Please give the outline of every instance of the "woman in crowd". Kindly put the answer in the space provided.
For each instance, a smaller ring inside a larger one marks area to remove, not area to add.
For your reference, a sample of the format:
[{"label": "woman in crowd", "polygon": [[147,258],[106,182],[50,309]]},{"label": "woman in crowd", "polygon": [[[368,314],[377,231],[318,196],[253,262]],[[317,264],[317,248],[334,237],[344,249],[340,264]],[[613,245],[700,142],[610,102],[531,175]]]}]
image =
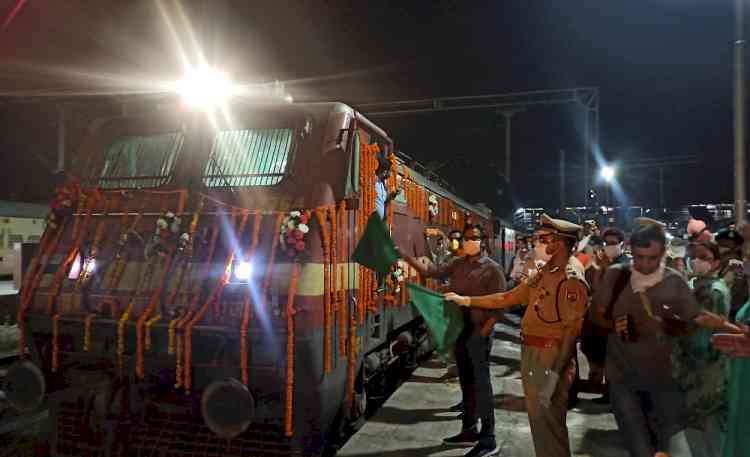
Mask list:
[{"label": "woman in crowd", "polygon": [[[712,329],[699,328],[687,336],[682,337],[675,346],[673,357],[675,377],[686,393],[688,437],[694,456],[719,456],[726,427],[728,408],[726,387],[727,359],[722,353],[712,347],[711,343]],[[703,241],[696,244],[693,274],[696,276],[689,281],[701,309],[728,318],[731,304],[730,290],[718,275],[721,265],[719,246],[714,241]]]}]

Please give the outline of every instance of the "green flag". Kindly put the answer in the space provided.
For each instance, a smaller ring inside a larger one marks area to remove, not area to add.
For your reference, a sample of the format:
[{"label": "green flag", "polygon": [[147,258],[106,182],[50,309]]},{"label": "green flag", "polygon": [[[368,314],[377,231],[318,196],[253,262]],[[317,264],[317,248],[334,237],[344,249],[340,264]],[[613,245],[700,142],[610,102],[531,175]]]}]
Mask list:
[{"label": "green flag", "polygon": [[352,259],[358,263],[372,270],[384,275],[389,273],[391,266],[396,263],[399,257],[386,225],[380,217],[377,212],[373,212],[368,220],[366,228],[353,253]]},{"label": "green flag", "polygon": [[411,299],[424,319],[437,350],[440,355],[445,356],[449,354],[464,326],[463,314],[459,306],[452,302],[445,301],[442,295],[413,283],[407,283],[406,286],[409,290]]}]

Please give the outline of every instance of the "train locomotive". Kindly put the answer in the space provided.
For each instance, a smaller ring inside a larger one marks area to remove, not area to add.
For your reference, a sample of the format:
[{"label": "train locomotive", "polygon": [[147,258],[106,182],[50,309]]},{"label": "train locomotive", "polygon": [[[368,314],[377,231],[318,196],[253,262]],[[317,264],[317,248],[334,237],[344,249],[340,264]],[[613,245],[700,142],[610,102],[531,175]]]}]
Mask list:
[{"label": "train locomotive", "polygon": [[[93,123],[78,150],[68,184],[58,189],[39,248],[25,274],[17,320],[22,329],[21,360],[9,370],[6,386],[10,402],[20,410],[49,407],[48,442],[53,456],[207,455],[240,456],[319,455],[341,428],[362,420],[371,380],[397,358],[430,350],[423,323],[409,300],[404,280],[435,286],[402,264],[382,279],[349,259],[375,205],[377,154],[391,158],[390,190],[404,190],[389,207],[387,218],[397,244],[427,258],[425,228],[460,229],[468,222],[483,224],[491,235],[497,227],[486,208],[471,205],[416,171],[395,154],[388,134],[344,103],[285,104],[234,106],[232,126],[218,126],[205,117],[179,110],[106,118]],[[490,236],[489,248],[508,246]]]}]

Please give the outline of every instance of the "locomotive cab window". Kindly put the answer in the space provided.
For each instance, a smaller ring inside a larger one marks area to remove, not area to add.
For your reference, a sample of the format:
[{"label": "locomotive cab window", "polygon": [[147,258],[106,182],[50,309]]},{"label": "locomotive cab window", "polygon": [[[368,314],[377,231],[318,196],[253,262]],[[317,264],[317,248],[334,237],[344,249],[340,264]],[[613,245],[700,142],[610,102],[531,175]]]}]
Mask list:
[{"label": "locomotive cab window", "polygon": [[251,128],[250,129],[218,131],[214,137],[209,159],[204,170],[203,181],[207,187],[231,187],[270,186],[278,184],[288,172],[290,160],[290,154],[294,141],[294,128]]},{"label": "locomotive cab window", "polygon": [[185,136],[180,132],[173,132],[149,135],[129,136],[117,138],[106,147],[104,163],[99,174],[94,178],[102,188],[139,188],[158,187],[165,184],[170,180],[173,168],[183,144]]}]

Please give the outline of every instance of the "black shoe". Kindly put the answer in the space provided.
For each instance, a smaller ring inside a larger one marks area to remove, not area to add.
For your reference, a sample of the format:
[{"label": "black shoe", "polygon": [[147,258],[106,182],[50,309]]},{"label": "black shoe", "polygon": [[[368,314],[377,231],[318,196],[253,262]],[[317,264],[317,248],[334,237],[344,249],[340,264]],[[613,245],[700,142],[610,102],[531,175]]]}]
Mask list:
[{"label": "black shoe", "polygon": [[499,448],[496,443],[490,444],[479,442],[467,453],[466,453],[464,457],[482,457],[499,456]]},{"label": "black shoe", "polygon": [[467,429],[462,430],[459,434],[445,438],[443,441],[445,444],[454,445],[473,445],[479,442],[479,434],[475,425],[474,427]]},{"label": "black shoe", "polygon": [[463,412],[464,408],[463,406],[463,402],[459,402],[459,403],[450,407],[449,410],[451,412]]}]

